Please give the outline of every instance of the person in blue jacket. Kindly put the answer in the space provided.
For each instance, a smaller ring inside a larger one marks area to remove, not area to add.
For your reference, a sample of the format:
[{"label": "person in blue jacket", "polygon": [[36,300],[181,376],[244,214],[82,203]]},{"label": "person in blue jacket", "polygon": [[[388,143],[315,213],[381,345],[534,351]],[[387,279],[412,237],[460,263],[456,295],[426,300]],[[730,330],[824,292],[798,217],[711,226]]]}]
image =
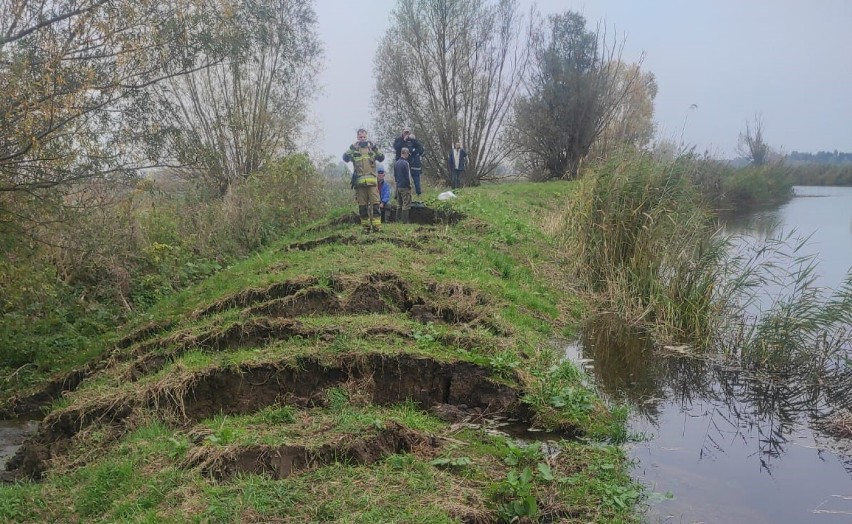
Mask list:
[{"label": "person in blue jacket", "polygon": [[385,167],[381,164],[377,164],[378,187],[380,199],[379,208],[380,206],[380,219],[381,223],[385,223],[391,197],[391,188],[389,183],[385,179]]},{"label": "person in blue jacket", "polygon": [[425,149],[420,141],[411,132],[410,127],[404,127],[400,136],[396,137],[393,145],[395,152],[395,160],[398,161],[401,157],[401,151],[403,147],[407,148],[409,152],[409,156],[408,160],[415,191],[418,196],[422,193],[421,183],[422,161],[421,159],[425,152]]}]

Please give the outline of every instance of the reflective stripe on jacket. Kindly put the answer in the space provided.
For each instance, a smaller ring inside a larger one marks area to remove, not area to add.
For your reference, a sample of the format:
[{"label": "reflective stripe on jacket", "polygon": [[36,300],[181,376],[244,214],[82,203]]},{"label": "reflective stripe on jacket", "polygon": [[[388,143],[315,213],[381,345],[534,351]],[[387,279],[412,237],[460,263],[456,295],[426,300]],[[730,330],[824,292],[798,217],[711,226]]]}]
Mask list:
[{"label": "reflective stripe on jacket", "polygon": [[379,150],[375,144],[369,141],[364,142],[353,143],[343,155],[343,159],[346,163],[352,161],[354,170],[353,175],[353,181],[356,186],[377,186],[376,163],[384,159],[384,154]]}]

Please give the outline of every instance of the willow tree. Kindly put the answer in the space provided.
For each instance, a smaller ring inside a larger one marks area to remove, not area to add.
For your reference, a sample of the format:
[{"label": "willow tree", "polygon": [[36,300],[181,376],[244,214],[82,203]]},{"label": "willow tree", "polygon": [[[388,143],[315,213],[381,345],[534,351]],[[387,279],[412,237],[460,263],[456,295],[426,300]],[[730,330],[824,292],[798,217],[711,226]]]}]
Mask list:
[{"label": "willow tree", "polygon": [[590,149],[590,157],[603,159],[625,147],[637,150],[647,148],[653,139],[656,128],[654,120],[654,103],[658,90],[655,75],[651,72],[642,72],[638,64],[625,64],[621,67],[615,68],[617,92],[625,91],[625,96],[621,98],[610,118]]},{"label": "willow tree", "polygon": [[738,138],[737,151],[742,157],[747,159],[751,165],[758,166],[766,165],[769,161],[770,149],[763,136],[764,126],[763,118],[761,113],[755,113],[753,124],[747,121],[745,133],[740,133]]},{"label": "willow tree", "polygon": [[66,220],[66,212],[79,209],[104,192],[89,190],[92,186],[124,180],[138,169],[158,164],[162,141],[160,121],[152,103],[152,91],[165,80],[220,62],[229,40],[225,28],[234,25],[218,0],[73,0],[58,2],[35,0],[0,0],[0,185],[0,231],[35,236],[47,222]]},{"label": "willow tree", "polygon": [[600,27],[592,31],[586,27],[586,19],[581,15],[571,11],[548,17],[549,31],[532,39],[533,56],[531,72],[526,92],[516,98],[510,135],[519,148],[519,157],[526,171],[535,178],[576,178],[593,145],[624,108],[626,101],[642,77],[640,69],[621,61],[623,43],[610,36]]},{"label": "willow tree", "polygon": [[249,22],[250,31],[242,36],[242,46],[234,47],[223,62],[170,81],[161,101],[173,110],[167,112],[163,125],[169,128],[169,145],[177,163],[185,167],[176,171],[180,175],[200,181],[223,195],[236,182],[263,168],[268,161],[293,150],[296,136],[305,118],[307,106],[313,91],[312,81],[321,53],[316,31],[316,17],[310,0],[257,0],[235,6],[239,13],[236,17]]},{"label": "willow tree", "polygon": [[527,48],[524,32],[529,30],[515,0],[399,0],[391,15],[391,25],[381,41],[374,63],[376,82],[374,105],[379,118],[375,123],[378,139],[389,143],[407,124],[425,147],[424,176],[450,181],[445,158],[454,141],[462,141],[467,149],[469,162],[463,185],[477,184],[481,180],[498,176],[500,166],[513,154],[511,145],[500,141],[515,96],[521,84],[527,62]]}]

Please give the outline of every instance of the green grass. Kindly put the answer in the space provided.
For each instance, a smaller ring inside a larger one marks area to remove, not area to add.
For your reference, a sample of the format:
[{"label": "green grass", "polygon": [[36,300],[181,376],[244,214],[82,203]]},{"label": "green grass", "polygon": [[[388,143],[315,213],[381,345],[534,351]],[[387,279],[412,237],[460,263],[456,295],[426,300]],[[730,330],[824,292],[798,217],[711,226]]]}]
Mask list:
[{"label": "green grass", "polygon": [[[129,401],[134,413],[120,423],[131,433],[124,435],[108,424],[92,424],[76,435],[43,483],[0,486],[0,521],[221,522],[277,520],[292,522],[457,522],[464,518],[492,518],[521,508],[512,502],[517,493],[497,488],[529,467],[535,470],[524,486],[540,510],[548,500],[569,499],[586,520],[632,521],[632,498],[617,496],[635,489],[615,448],[601,455],[598,444],[562,443],[583,450],[568,481],[539,467],[542,457],[509,464],[505,459],[512,445],[506,437],[491,435],[482,430],[453,427],[408,401],[392,406],[373,406],[357,384],[337,384],[312,400],[321,405],[308,407],[276,403],[248,413],[221,415],[192,424],[172,412],[168,417],[140,399],[178,397],[202,374],[214,369],[240,370],[243,365],[295,366],[305,356],[332,367],[368,354],[405,355],[434,359],[444,363],[467,362],[486,367],[494,382],[519,389],[540,427],[571,428],[591,440],[619,442],[624,431],[624,412],[609,408],[594,392],[594,386],[572,366],[561,362],[552,342],[559,334],[575,332],[587,308],[559,263],[559,245],[544,226],[575,190],[574,184],[502,184],[463,191],[458,199],[440,206],[465,214],[465,219],[453,227],[388,224],[380,234],[364,237],[356,226],[320,224],[302,230],[184,290],[159,301],[105,342],[115,340],[151,322],[171,322],[168,329],[120,352],[126,356],[155,340],[173,340],[154,353],[168,355],[180,349],[160,370],[131,382],[126,376],[135,359],[113,363],[56,406],[66,410]],[[261,318],[248,318],[241,307],[199,318],[192,314],[226,297],[288,281],[312,278],[343,302],[351,298],[354,286],[368,282],[371,275],[390,272],[405,284],[408,293],[437,312],[453,311],[470,319],[470,324],[421,323],[396,305],[383,314],[336,314],[326,311],[297,318],[302,326],[325,335],[245,342],[234,348],[182,347],[180,340],[216,334]],[[367,465],[323,464],[282,480],[245,474],[224,482],[211,481],[186,461],[192,454],[255,445],[302,445],[310,448],[374,435],[394,423],[433,438],[438,444]],[[288,245],[342,235],[348,242],[323,244],[306,251],[285,249]],[[607,505],[605,497],[630,503]]]}]

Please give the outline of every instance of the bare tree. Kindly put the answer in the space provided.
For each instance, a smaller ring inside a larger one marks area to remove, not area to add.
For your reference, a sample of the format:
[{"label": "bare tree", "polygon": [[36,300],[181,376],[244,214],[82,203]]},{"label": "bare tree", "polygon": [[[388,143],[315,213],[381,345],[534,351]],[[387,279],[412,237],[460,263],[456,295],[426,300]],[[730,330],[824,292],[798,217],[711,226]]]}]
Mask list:
[{"label": "bare tree", "polygon": [[166,102],[175,110],[169,112],[168,123],[174,154],[179,164],[190,166],[176,171],[182,176],[199,180],[214,188],[223,196],[235,182],[262,168],[267,161],[294,149],[295,135],[305,118],[307,103],[311,99],[313,74],[322,52],[315,31],[316,17],[310,0],[264,0],[241,5],[242,17],[252,21],[250,34],[242,47],[236,49],[225,62],[170,81]]},{"label": "bare tree", "polygon": [[480,180],[497,177],[501,165],[514,152],[499,140],[526,68],[527,52],[523,32],[529,30],[518,10],[517,0],[399,0],[392,14],[392,23],[381,43],[375,58],[376,91],[374,97],[375,112],[383,117],[375,123],[379,140],[391,142],[403,125],[409,125],[425,147],[424,176],[450,181],[445,155],[455,141],[461,140],[467,149],[469,162],[462,185],[478,184]]},{"label": "bare tree", "polygon": [[570,11],[565,13],[548,17],[550,33],[533,39],[533,67],[526,94],[518,97],[515,103],[511,136],[519,148],[519,157],[522,165],[532,178],[576,178],[593,144],[624,109],[626,100],[642,77],[639,67],[626,64],[621,60],[623,45],[616,37],[610,40],[605,30],[600,26],[594,31],[587,30],[584,16]]},{"label": "bare tree", "polygon": [[769,162],[770,149],[764,140],[763,135],[764,124],[761,113],[755,113],[753,126],[747,120],[745,133],[740,133],[738,142],[737,151],[741,156],[749,160],[752,165],[759,166],[765,165]]},{"label": "bare tree", "polygon": [[33,0],[0,0],[0,183],[0,230],[30,233],[41,223],[63,219],[63,213],[93,203],[92,193],[83,187],[87,181],[112,182],[125,179],[137,169],[157,163],[161,133],[157,116],[151,105],[151,89],[162,81],[221,61],[225,30],[234,22],[221,12],[218,0],[71,0],[64,2]]}]

